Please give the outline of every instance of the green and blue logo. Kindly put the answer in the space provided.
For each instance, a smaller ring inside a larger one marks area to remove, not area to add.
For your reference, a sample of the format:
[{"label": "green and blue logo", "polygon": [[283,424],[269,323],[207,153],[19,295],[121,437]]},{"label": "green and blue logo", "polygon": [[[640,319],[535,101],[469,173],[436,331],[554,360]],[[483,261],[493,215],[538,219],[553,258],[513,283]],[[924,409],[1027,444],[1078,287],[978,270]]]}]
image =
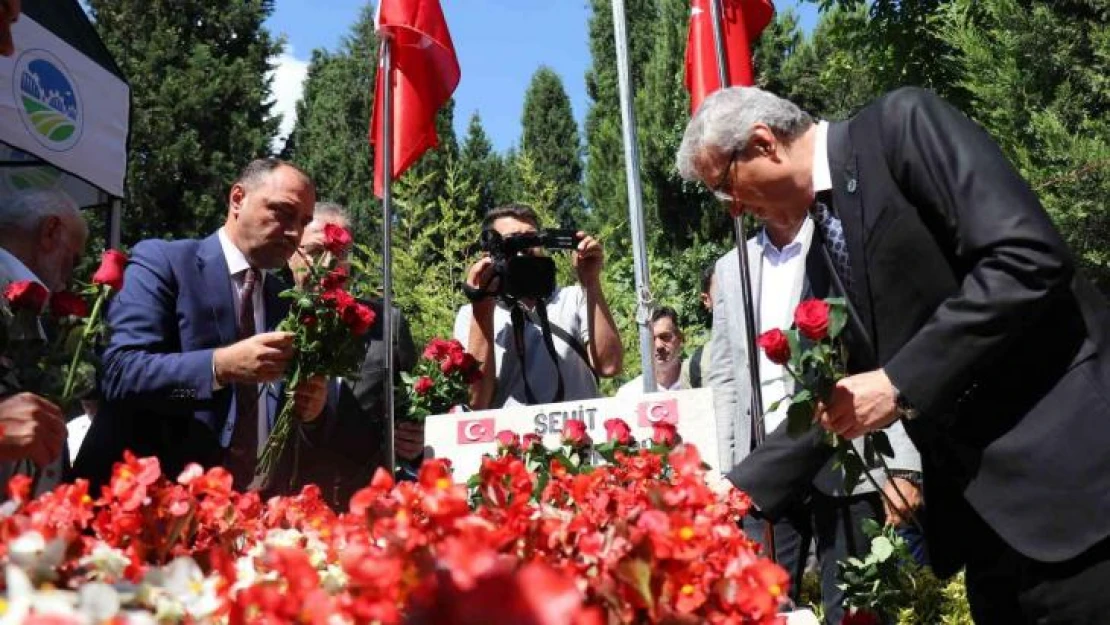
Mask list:
[{"label": "green and blue logo", "polygon": [[31,49],[24,52],[17,61],[13,77],[13,93],[17,95],[21,117],[29,132],[45,147],[54,151],[68,151],[79,141],[83,128],[83,120],[81,102],[73,79],[59,59],[49,52],[41,49]]}]

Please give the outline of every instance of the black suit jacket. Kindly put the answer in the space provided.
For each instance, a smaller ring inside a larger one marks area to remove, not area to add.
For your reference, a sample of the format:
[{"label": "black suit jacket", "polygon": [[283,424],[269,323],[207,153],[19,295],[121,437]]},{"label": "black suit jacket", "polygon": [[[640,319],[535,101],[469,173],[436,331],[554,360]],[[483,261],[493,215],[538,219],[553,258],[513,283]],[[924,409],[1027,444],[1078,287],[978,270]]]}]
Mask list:
[{"label": "black suit jacket", "polygon": [[[334,509],[346,511],[352,494],[367,485],[377,468],[386,466],[384,397],[385,377],[385,343],[383,339],[382,300],[377,299],[364,302],[374,309],[378,320],[366,335],[366,354],[356,379],[330,380],[328,403],[320,425],[319,442],[303,444],[297,486],[313,483],[320,486],[323,496]],[[394,388],[401,388],[400,372],[414,368],[417,354],[407,322],[394,307],[396,330],[393,342],[395,369]],[[398,405],[394,410],[399,414],[403,407]]]},{"label": "black suit jacket", "polygon": [[[836,210],[843,223],[856,287],[853,299],[875,343],[878,363],[922,415],[905,426],[923,455],[928,538],[935,568],[944,575],[962,565],[964,551],[975,547],[961,540],[974,512],[1013,548],[1036,561],[1057,562],[1075,557],[1110,534],[1110,346],[1107,342],[1110,314],[1105,298],[1075,272],[1072,258],[1038,200],[984,130],[930,92],[907,87],[887,95],[865,108],[851,121],[831,124],[828,144]],[[780,456],[796,454],[812,441],[778,441]]]}]

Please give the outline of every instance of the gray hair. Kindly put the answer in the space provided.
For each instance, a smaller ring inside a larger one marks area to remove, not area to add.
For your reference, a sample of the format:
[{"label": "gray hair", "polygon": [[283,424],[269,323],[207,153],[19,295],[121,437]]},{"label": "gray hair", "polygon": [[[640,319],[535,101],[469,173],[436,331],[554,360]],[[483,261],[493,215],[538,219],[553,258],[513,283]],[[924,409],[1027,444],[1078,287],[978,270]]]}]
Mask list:
[{"label": "gray hair", "polygon": [[349,226],[351,220],[348,211],[343,205],[333,202],[327,201],[315,203],[313,214],[314,218],[319,217],[331,217],[336,218]]},{"label": "gray hair", "polygon": [[704,100],[687,126],[676,159],[676,164],[681,177],[691,181],[700,180],[694,162],[709,148],[726,154],[745,149],[750,139],[753,125],[757,123],[766,124],[781,140],[790,141],[803,134],[813,123],[813,119],[793,103],[756,87],[731,87],[713,92]]},{"label": "gray hair", "polygon": [[58,190],[30,190],[3,195],[0,199],[0,233],[30,233],[46,218],[55,216],[76,224],[80,224],[87,234],[87,227],[76,202],[65,192]]}]

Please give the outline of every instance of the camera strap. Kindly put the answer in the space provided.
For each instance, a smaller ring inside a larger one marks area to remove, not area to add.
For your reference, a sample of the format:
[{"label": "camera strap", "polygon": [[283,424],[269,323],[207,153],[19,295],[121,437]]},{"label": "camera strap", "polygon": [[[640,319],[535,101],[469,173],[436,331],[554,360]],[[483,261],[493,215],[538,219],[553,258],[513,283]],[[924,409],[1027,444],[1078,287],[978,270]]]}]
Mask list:
[{"label": "camera strap", "polygon": [[[527,403],[531,405],[541,403],[537,401],[528,379],[524,334],[525,330],[525,312],[522,305],[518,300],[511,303],[510,314],[515,344],[521,365],[521,373],[524,384]],[[554,397],[547,403],[557,403],[563,401],[565,392],[564,382],[559,365],[558,355],[553,342],[550,325],[547,320],[545,303],[541,301],[536,302],[536,309],[539,313],[539,319],[544,322],[539,324],[546,348],[556,370],[557,388]]]},{"label": "camera strap", "polygon": [[[584,345],[573,335],[563,328],[556,324],[551,324],[546,315],[546,307],[542,303],[537,305],[536,312],[525,311],[525,313],[532,322],[540,327],[549,329],[551,335],[559,338],[569,346],[582,360],[590,372],[594,379],[595,385],[599,387],[600,383],[599,377],[591,364],[589,356]],[[543,316],[541,319],[538,311],[542,311]]]}]

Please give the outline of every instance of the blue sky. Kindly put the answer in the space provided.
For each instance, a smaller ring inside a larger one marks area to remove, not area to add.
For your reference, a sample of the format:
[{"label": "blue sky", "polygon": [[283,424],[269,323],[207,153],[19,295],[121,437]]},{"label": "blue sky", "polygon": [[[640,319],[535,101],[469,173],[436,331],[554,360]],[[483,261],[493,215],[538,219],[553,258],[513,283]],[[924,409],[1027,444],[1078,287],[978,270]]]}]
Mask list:
[{"label": "blue sky", "polygon": [[[589,14],[587,0],[441,0],[462,69],[462,78],[456,93],[456,129],[461,139],[471,113],[477,110],[496,149],[503,151],[518,142],[524,94],[532,75],[541,64],[551,67],[562,77],[577,119],[582,125],[588,104],[585,88],[585,73],[590,63],[587,26]],[[275,33],[284,34],[287,40],[286,53],[280,58],[274,85],[277,107],[286,117],[283,132],[291,128],[293,109],[311,52],[315,48],[335,49],[365,4],[365,0],[276,0],[274,13],[266,25]],[[779,9],[795,6],[801,17],[802,27],[808,30],[816,20],[816,6],[800,0],[778,0]]]}]

